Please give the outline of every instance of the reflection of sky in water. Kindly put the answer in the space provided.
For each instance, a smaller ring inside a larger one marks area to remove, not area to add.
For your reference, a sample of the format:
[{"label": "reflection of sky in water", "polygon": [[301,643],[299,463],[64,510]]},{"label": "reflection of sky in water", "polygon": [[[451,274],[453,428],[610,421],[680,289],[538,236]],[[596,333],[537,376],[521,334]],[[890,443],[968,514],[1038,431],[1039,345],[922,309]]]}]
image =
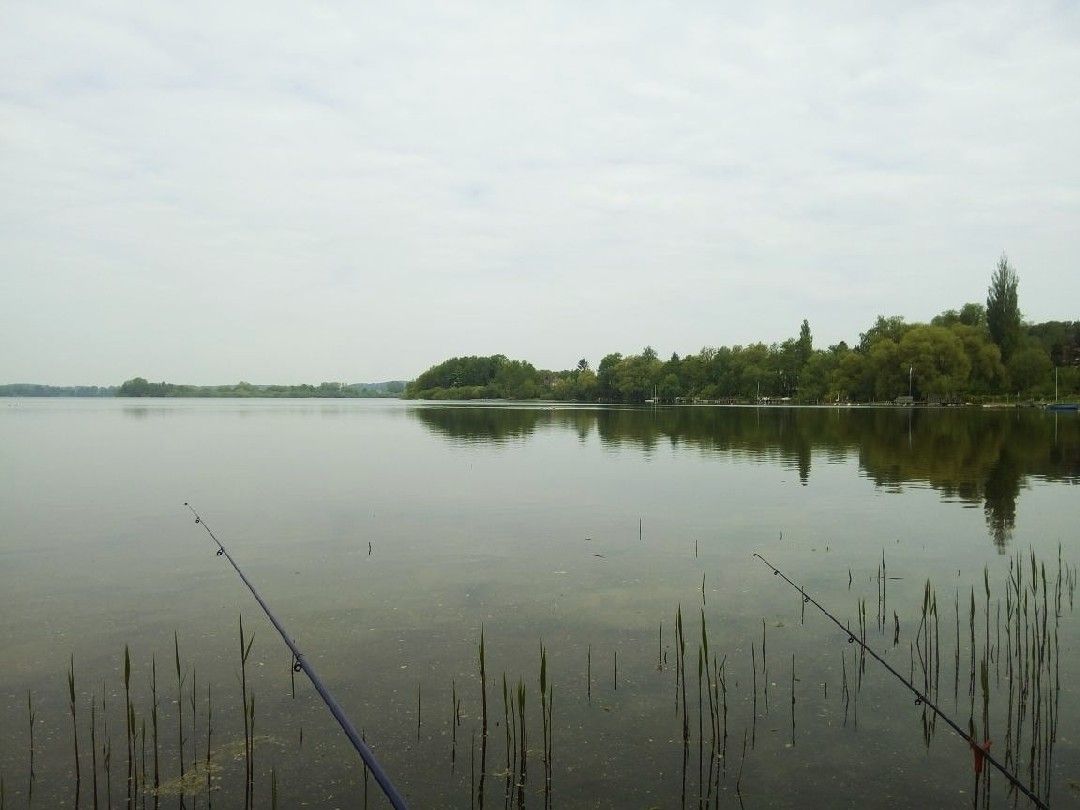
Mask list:
[{"label": "reflection of sky in water", "polygon": [[[857,598],[876,599],[875,572],[884,548],[890,571],[890,604],[900,615],[905,641],[928,577],[946,602],[982,583],[982,567],[1003,582],[1012,551],[1031,547],[1056,565],[1058,541],[1076,562],[1078,423],[1037,413],[793,410],[420,407],[390,402],[20,402],[0,412],[0,622],[4,643],[0,728],[22,728],[26,688],[35,687],[42,717],[63,718],[63,671],[70,651],[86,674],[115,671],[125,641],[143,668],[151,651],[166,662],[175,628],[187,653],[222,692],[220,738],[238,737],[239,714],[230,716],[235,618],[241,609],[257,633],[255,678],[268,752],[282,773],[283,795],[331,805],[330,793],[356,800],[362,787],[334,729],[305,691],[295,704],[288,696],[287,657],[230,571],[221,566],[180,505],[190,499],[230,547],[420,805],[461,803],[468,790],[469,741],[478,708],[474,648],[481,621],[488,631],[489,672],[535,683],[539,638],[547,644],[556,690],[556,803],[678,804],[682,761],[672,703],[673,670],[657,671],[660,623],[670,657],[674,608],[681,603],[687,616],[688,663],[694,673],[703,572],[711,648],[731,657],[733,734],[740,738],[748,711],[749,646],[767,619],[775,704],[745,765],[744,790],[759,803],[822,806],[889,795],[940,802],[969,787],[970,754],[940,735],[926,755],[917,714],[881,673],[870,673],[860,704],[860,730],[844,729],[837,701],[842,643],[816,616],[801,624],[799,605],[749,558],[758,550],[806,584],[845,619],[854,619]],[[67,763],[59,721],[41,729],[43,773]],[[451,677],[466,696],[453,773],[448,722]],[[790,653],[796,653],[799,673],[798,744],[790,750]],[[2,736],[0,770],[21,775],[25,740]],[[1076,671],[1076,626],[1069,612],[1062,618],[1063,673]],[[1064,686],[1061,737],[1069,740],[1077,719],[1075,694]],[[489,742],[488,773],[502,769],[501,727]],[[593,702],[584,699],[585,661],[593,648]],[[416,684],[424,696],[422,740],[415,740]],[[1060,767],[1078,752],[1063,740],[1055,755]],[[610,684],[614,649],[619,649],[619,691]],[[501,688],[488,693],[501,716]]]}]

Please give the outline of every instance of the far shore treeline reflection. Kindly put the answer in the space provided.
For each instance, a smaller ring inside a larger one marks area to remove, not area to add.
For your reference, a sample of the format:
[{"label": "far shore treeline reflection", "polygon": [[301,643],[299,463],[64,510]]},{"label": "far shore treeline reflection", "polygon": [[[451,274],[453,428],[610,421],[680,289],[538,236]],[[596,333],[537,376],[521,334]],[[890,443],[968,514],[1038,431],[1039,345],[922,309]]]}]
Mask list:
[{"label": "far shore treeline reflection", "polygon": [[879,487],[898,487],[907,484],[929,486],[948,498],[983,507],[989,533],[999,550],[1005,550],[1014,528],[1017,496],[1029,477],[1080,484],[1080,417],[1019,410],[739,407],[683,407],[623,408],[435,405],[410,408],[409,413],[434,432],[455,441],[485,443],[524,440],[539,430],[569,430],[583,441],[594,433],[605,447],[634,447],[649,452],[664,444],[693,446],[707,453],[730,454],[791,464],[804,484],[810,479],[814,462],[857,458],[861,471]]}]

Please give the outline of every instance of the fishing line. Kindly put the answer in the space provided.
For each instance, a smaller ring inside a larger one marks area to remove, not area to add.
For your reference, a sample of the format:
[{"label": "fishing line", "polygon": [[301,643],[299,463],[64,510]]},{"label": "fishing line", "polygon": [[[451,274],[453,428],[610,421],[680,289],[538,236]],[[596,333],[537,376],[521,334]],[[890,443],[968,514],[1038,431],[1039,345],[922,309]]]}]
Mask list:
[{"label": "fishing line", "polygon": [[392,806],[397,810],[404,810],[408,806],[373,753],[327,688],[253,585],[221,542],[195,509],[186,501],[184,505],[193,513],[196,523],[202,525],[217,546],[217,556],[223,556],[227,559],[256,600],[283,640],[293,654],[293,669],[297,672],[304,672],[366,766],[374,776]]},{"label": "fishing line", "polygon": [[832,614],[797,584],[758,553],[752,554],[773,571],[774,576],[779,576],[800,593],[805,603],[810,603],[841,629],[848,637],[848,642],[857,644],[868,654],[875,659],[915,695],[915,705],[924,704],[943,720],[981,757],[992,765],[1034,804],[1042,810],[1048,810],[1048,805],[1044,802],[996,759],[938,707],[925,693],[919,691],[914,684],[898,672],[868,645],[855,635]]}]

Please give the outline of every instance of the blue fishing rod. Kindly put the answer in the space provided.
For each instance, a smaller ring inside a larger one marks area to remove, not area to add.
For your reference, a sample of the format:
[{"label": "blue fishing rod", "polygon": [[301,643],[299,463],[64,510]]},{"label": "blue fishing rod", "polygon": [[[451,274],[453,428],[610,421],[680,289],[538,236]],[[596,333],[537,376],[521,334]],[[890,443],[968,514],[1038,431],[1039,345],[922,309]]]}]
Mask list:
[{"label": "blue fishing rod", "polygon": [[232,556],[199,514],[189,503],[184,504],[194,516],[196,524],[202,525],[217,546],[217,556],[224,556],[249,590],[292,653],[294,671],[305,673],[350,742],[374,777],[392,806],[397,810],[405,810],[407,804],[373,753],[344,712],[340,705],[327,688],[251,582],[240,568]]}]

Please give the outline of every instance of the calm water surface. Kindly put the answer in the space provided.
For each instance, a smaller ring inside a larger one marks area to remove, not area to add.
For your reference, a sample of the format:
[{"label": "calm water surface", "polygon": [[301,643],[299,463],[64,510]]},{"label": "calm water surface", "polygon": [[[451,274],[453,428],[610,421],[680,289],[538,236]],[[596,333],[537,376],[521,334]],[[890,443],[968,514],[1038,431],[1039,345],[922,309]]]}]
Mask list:
[{"label": "calm water surface", "polygon": [[[288,654],[239,582],[182,505],[191,500],[267,597],[415,807],[505,805],[507,780],[502,678],[527,688],[528,758],[525,785],[511,803],[544,804],[545,786],[538,675],[542,642],[554,691],[550,800],[556,806],[675,807],[711,802],[760,807],[967,806],[981,789],[1000,805],[1008,786],[996,773],[977,789],[972,752],[940,722],[929,732],[909,693],[869,661],[857,690],[855,646],[750,555],[759,551],[856,628],[860,601],[867,600],[867,641],[923,684],[915,642],[928,578],[938,601],[940,648],[934,685],[941,705],[1034,780],[1055,806],[1080,805],[1080,628],[1065,577],[1055,606],[1059,548],[1065,568],[1080,561],[1080,421],[1075,414],[970,411],[429,405],[384,401],[0,400],[0,772],[9,806],[74,806],[76,797],[65,671],[74,654],[83,774],[78,800],[90,807],[89,704],[109,701],[114,806],[124,799],[123,649],[131,646],[137,726],[148,713],[150,657],[158,661],[163,782],[177,777],[174,630],[183,655],[187,759],[191,752],[190,683],[196,683],[197,753],[205,757],[205,688],[213,684],[214,801],[235,807],[244,792],[236,626],[241,613],[256,635],[248,673],[256,696],[256,805],[269,806],[270,768],[276,772],[281,806],[362,807],[364,772],[309,686],[299,682],[292,698]],[[1010,684],[1005,592],[1011,561],[1022,554],[1029,588],[1031,551],[1045,564],[1058,657],[1019,719]],[[711,658],[723,659],[728,708],[726,749],[713,748],[707,691],[699,734],[698,654],[704,615]],[[486,639],[490,729],[483,745],[476,651],[482,625]],[[684,613],[688,742],[684,747],[674,618]],[[28,689],[36,710],[33,797],[29,797]],[[971,589],[976,599],[976,686],[969,694]],[[1041,707],[1036,750],[1029,750],[1035,703]],[[981,660],[988,658],[985,729]],[[883,606],[878,575],[883,555],[887,571]],[[185,806],[205,806],[202,792]]]}]

